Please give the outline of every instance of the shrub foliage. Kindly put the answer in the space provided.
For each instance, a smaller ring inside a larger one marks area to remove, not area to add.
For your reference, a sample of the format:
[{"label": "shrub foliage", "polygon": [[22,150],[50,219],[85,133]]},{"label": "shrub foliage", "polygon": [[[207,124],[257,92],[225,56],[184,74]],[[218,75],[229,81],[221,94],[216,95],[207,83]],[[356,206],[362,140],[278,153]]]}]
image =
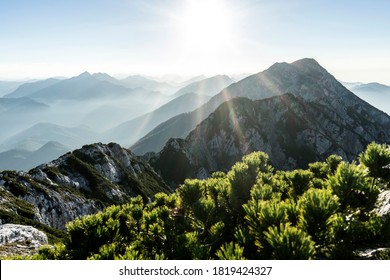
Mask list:
[{"label": "shrub foliage", "polygon": [[172,194],[158,193],[151,202],[145,203],[141,197],[134,198],[127,205],[111,206],[99,214],[82,217],[67,224],[67,235],[65,241],[52,249],[42,248],[37,258],[46,259],[254,259],[331,259],[354,258],[354,252],[361,247],[382,241],[389,227],[387,222],[373,211],[380,189],[387,188],[389,179],[388,172],[382,168],[390,163],[389,146],[372,143],[359,157],[360,163],[346,163],[337,156],[330,156],[326,161],[309,164],[308,170],[274,171],[266,154],[262,152],[254,152],[244,157],[242,161],[235,164],[228,173],[218,172],[206,180],[188,179]]}]

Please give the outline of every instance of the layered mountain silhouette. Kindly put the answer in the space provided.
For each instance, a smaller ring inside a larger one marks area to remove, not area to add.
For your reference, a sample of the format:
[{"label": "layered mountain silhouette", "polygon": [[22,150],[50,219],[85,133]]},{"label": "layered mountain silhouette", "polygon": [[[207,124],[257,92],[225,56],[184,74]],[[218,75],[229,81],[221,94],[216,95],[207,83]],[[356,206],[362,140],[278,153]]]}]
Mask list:
[{"label": "layered mountain silhouette", "polygon": [[0,142],[8,138],[13,134],[18,132],[19,128],[24,128],[29,125],[27,120],[32,120],[36,118],[37,115],[45,114],[49,112],[50,107],[42,102],[38,102],[30,98],[26,97],[21,97],[19,98],[0,98],[0,126],[1,130],[0,137]]},{"label": "layered mountain silhouette", "polygon": [[172,117],[185,112],[190,112],[207,102],[210,98],[210,96],[200,95],[193,93],[187,93],[176,98],[153,111],[129,121],[123,123],[105,132],[104,140],[116,142],[124,146],[129,146],[142,137],[162,122],[166,121]]},{"label": "layered mountain silhouette", "polygon": [[373,82],[375,83],[359,84],[352,84],[347,87],[358,96],[377,108],[383,111],[390,115],[390,86],[389,86]]},{"label": "layered mountain silhouette", "polygon": [[107,81],[103,81],[95,78],[87,72],[85,72],[76,77],[61,81],[27,95],[31,98],[46,102],[61,100],[81,100],[99,98],[108,98],[113,96],[118,97],[124,97],[132,92],[129,89],[119,85],[112,84]]},{"label": "layered mountain silhouette", "polygon": [[17,98],[0,98],[0,114],[18,114],[24,111],[28,110],[37,111],[41,111],[49,108],[46,104],[39,102],[27,97],[21,97]]},{"label": "layered mountain silhouette", "polygon": [[31,151],[33,151],[41,147],[49,141],[53,141],[58,142],[72,149],[80,147],[86,143],[93,141],[98,137],[96,133],[87,127],[83,126],[73,127],[67,127],[58,125],[51,123],[39,123],[17,134],[12,136],[6,140],[0,145],[0,149],[3,151],[13,149],[21,149]]},{"label": "layered mountain silhouette", "polygon": [[195,93],[201,95],[206,95],[213,96],[215,95],[228,86],[234,82],[229,76],[223,75],[218,75],[216,76],[215,76],[198,81],[192,83],[182,88],[173,95],[175,98],[188,93]]},{"label": "layered mountain silhouette", "polygon": [[[167,82],[160,82],[140,76],[131,76],[122,80],[117,79],[105,73],[96,73],[92,74],[85,72],[75,77],[69,78],[52,78],[45,80],[25,83],[12,92],[0,99],[0,124],[3,132],[0,136],[0,152],[6,152],[3,156],[9,160],[2,163],[2,168],[13,169],[20,165],[19,171],[34,167],[30,164],[37,162],[35,159],[27,160],[31,154],[50,141],[55,141],[70,149],[75,149],[85,144],[98,141],[115,142],[128,146],[132,144],[162,122],[178,114],[192,111],[208,101],[209,96],[205,94],[208,90],[215,89],[209,94],[215,94],[215,90],[225,86],[224,82],[231,82],[228,77],[218,76],[208,79],[200,76],[184,82],[173,85]],[[202,95],[190,93],[177,97],[164,95],[155,89],[162,88],[170,94],[182,86],[187,86],[191,89],[202,91]],[[58,153],[53,153],[46,158],[53,159]],[[74,133],[75,127],[84,128]],[[24,158],[26,164],[21,164]]]},{"label": "layered mountain silhouette", "polygon": [[50,78],[49,79],[38,81],[26,83],[21,85],[14,91],[4,96],[7,98],[12,98],[25,97],[35,93],[36,92],[42,90],[46,88],[54,85],[61,81],[60,79]]},{"label": "layered mountain silhouette", "polygon": [[3,96],[8,94],[14,91],[20,86],[27,82],[28,81],[0,81],[0,97],[4,97]]},{"label": "layered mountain silhouette", "polygon": [[62,80],[56,79],[49,79],[21,85],[18,89],[11,93],[6,95],[7,98],[24,97],[28,97],[41,102],[49,103],[61,100],[80,100],[78,101],[88,100],[114,98],[124,98],[131,97],[134,95],[145,98],[154,98],[161,93],[143,88],[138,86],[133,88],[127,87],[125,83],[114,78],[104,73],[96,73],[91,75],[89,72],[84,72],[77,76],[67,79]]},{"label": "layered mountain silhouette", "polygon": [[56,159],[62,155],[68,152],[72,149],[58,142],[54,141],[49,141],[41,147],[33,151],[26,149],[18,148],[20,149],[11,149],[4,152],[0,153],[0,170],[18,170],[27,171],[43,163],[52,161]]},{"label": "layered mountain silhouette", "polygon": [[133,76],[128,76],[127,78],[120,80],[121,84],[124,86],[131,88],[143,88],[151,91],[155,91],[160,92],[164,94],[170,95],[171,94],[176,90],[176,86],[166,82],[160,82],[153,79],[152,79],[138,75],[131,75]]}]

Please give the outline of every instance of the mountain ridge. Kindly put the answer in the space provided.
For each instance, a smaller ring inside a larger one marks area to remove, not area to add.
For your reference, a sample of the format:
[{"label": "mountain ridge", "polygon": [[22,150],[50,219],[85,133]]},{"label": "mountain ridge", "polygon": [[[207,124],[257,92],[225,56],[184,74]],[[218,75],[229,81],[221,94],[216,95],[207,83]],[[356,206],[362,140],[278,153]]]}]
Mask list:
[{"label": "mountain ridge", "polygon": [[84,126],[69,127],[58,125],[48,122],[40,122],[4,140],[0,147],[2,151],[13,149],[17,149],[25,145],[22,143],[32,143],[34,147],[32,149],[39,147],[50,141],[56,141],[61,143],[64,145],[74,149],[85,144],[86,142],[90,142],[99,137],[98,134],[88,127]]},{"label": "mountain ridge", "polygon": [[[222,103],[229,100],[234,97],[245,97],[255,100],[262,99],[283,94],[288,92],[306,99],[310,101],[315,101],[324,106],[330,106],[341,113],[344,111],[340,107],[346,106],[349,107],[356,107],[356,110],[364,110],[372,114],[371,118],[378,118],[379,122],[386,122],[388,116],[383,114],[383,112],[373,107],[363,100],[351,93],[314,59],[305,58],[294,62],[290,64],[286,63],[276,63],[266,70],[243,79],[240,81],[232,84],[210,99],[210,101],[191,113],[177,116],[160,125],[135,143],[131,148],[135,153],[141,155],[147,152],[159,152],[170,138],[185,138],[201,121],[205,119]],[[348,118],[348,115],[344,112],[343,116]]]},{"label": "mountain ridge", "polygon": [[194,93],[202,95],[206,95],[213,96],[218,93],[223,89],[228,86],[234,82],[229,76],[225,75],[218,75],[198,81],[196,81],[182,88],[172,95],[171,97],[175,98],[184,94],[189,93]]},{"label": "mountain ridge", "polygon": [[[373,141],[381,143],[390,142],[390,117],[353,94],[344,87],[313,59],[302,59],[291,64],[283,63],[274,64],[267,70],[232,85],[210,100],[210,104],[218,104],[217,100],[228,99],[182,139],[171,138],[160,152],[147,155],[150,163],[157,170],[171,183],[180,184],[184,178],[208,177],[212,171],[227,170],[244,155],[252,151],[261,150],[269,154],[272,162],[277,168],[284,169],[305,168],[306,163],[324,159],[331,154],[337,154],[348,160],[356,159],[358,153]],[[186,115],[181,115],[173,119],[180,124],[193,119],[191,115],[205,108],[206,104],[200,109]],[[161,126],[178,125],[171,119]],[[174,176],[170,170],[182,170],[179,176]],[[284,90],[293,90],[294,92],[278,94]],[[221,123],[228,123],[227,127],[221,127]],[[153,131],[147,136],[153,139]],[[213,121],[219,114],[218,122]],[[254,83],[255,87],[248,86]]]},{"label": "mountain ridge", "polygon": [[116,142],[125,146],[129,146],[141,137],[142,137],[162,122],[180,113],[192,111],[206,102],[211,98],[209,96],[194,94],[196,93],[187,93],[176,98],[163,105],[155,110],[128,121],[124,122],[113,128],[103,133],[105,135],[104,140]]},{"label": "mountain ridge", "polygon": [[176,186],[181,183],[187,178],[208,178],[213,171],[228,171],[238,158],[254,151],[264,151],[269,155],[271,163],[277,168],[283,170],[289,170],[297,168],[306,168],[308,163],[323,160],[334,153],[349,161],[356,159],[357,155],[371,142],[390,142],[390,135],[389,131],[377,124],[362,126],[356,125],[362,120],[352,115],[352,121],[345,122],[343,117],[335,114],[329,109],[289,93],[260,100],[251,100],[247,98],[237,97],[220,105],[217,110],[202,122],[184,139],[170,139],[161,152],[149,156],[149,163],[172,185]]},{"label": "mountain ridge", "polygon": [[372,82],[367,84],[361,83],[354,84],[348,85],[347,83],[349,89],[358,96],[372,105],[390,115],[390,108],[388,104],[390,104],[390,86],[382,84],[376,82]]},{"label": "mountain ridge", "polygon": [[[35,100],[43,102],[51,102],[61,100],[84,100],[100,98],[113,98],[111,97],[122,98],[129,97],[134,93],[142,91],[139,86],[130,88],[123,82],[112,77],[105,73],[97,73],[91,74],[87,71],[75,76],[64,80],[52,78],[21,85],[18,89],[6,95],[7,98],[14,97],[28,97]],[[144,91],[157,93],[155,91],[147,90],[143,90]]]},{"label": "mountain ridge", "polygon": [[54,141],[49,141],[43,145],[39,148],[33,151],[20,149],[13,149],[5,151],[0,153],[0,170],[10,170],[27,171],[39,165],[53,160],[70,151],[71,149],[58,142]]},{"label": "mountain ridge", "polygon": [[17,89],[6,95],[3,97],[9,98],[26,97],[35,92],[51,86],[61,81],[60,79],[50,78],[49,79],[32,82],[25,83],[19,86]]},{"label": "mountain ridge", "polygon": [[39,223],[60,230],[65,230],[66,223],[80,216],[95,213],[112,204],[122,204],[127,202],[133,197],[139,195],[146,201],[150,200],[158,191],[168,193],[172,191],[154,170],[144,161],[138,158],[134,154],[114,143],[105,144],[95,143],[67,153],[48,163],[40,165],[27,172],[4,171],[0,173],[0,221],[5,222],[22,219],[25,224]]}]

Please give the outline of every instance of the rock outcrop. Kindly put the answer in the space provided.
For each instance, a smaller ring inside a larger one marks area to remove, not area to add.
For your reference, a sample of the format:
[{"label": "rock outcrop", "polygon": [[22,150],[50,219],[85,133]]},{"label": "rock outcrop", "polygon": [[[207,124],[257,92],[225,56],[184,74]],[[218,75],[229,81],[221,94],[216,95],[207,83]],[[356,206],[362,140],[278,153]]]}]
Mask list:
[{"label": "rock outcrop", "polygon": [[106,145],[97,142],[97,144],[87,145],[80,149],[66,154],[51,162],[37,167],[27,172],[4,171],[0,173],[0,218],[7,222],[18,220],[38,222],[56,229],[65,230],[66,223],[80,216],[92,214],[102,210],[108,205],[125,203],[135,196],[141,195],[145,201],[149,200],[158,192],[167,192],[171,191],[157,173],[145,162],[139,159],[128,150],[122,148],[118,145],[113,143]]},{"label": "rock outcrop", "polygon": [[0,223],[0,258],[7,257],[12,257],[19,256],[26,257],[31,256],[38,252],[39,247],[43,246],[48,244],[48,239],[47,235],[43,232],[38,230],[31,226],[20,225],[14,224],[7,224],[1,225]]},{"label": "rock outcrop", "polygon": [[43,232],[38,230],[31,226],[20,225],[10,224],[4,224],[0,226],[0,246],[9,243],[21,243],[28,244],[34,247],[39,247],[48,244],[48,240],[47,235]]},{"label": "rock outcrop", "polygon": [[386,190],[382,192],[381,192],[378,198],[379,205],[378,205],[376,209],[377,213],[381,215],[381,216],[390,215],[390,190]]}]

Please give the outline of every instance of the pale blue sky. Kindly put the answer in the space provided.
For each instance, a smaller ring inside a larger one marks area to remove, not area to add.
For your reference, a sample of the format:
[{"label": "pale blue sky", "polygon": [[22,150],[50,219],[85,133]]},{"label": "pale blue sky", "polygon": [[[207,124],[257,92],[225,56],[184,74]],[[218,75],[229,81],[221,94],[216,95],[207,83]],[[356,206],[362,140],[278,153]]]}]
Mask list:
[{"label": "pale blue sky", "polygon": [[106,72],[113,75],[123,73],[137,73],[149,75],[175,74],[190,75],[204,74],[208,75],[221,74],[255,73],[263,70],[275,62],[290,62],[305,57],[313,57],[338,78],[347,81],[375,81],[390,84],[390,1],[380,0],[317,0],[192,0],[33,0],[0,0],[0,80],[75,75],[86,70],[92,72]]}]

